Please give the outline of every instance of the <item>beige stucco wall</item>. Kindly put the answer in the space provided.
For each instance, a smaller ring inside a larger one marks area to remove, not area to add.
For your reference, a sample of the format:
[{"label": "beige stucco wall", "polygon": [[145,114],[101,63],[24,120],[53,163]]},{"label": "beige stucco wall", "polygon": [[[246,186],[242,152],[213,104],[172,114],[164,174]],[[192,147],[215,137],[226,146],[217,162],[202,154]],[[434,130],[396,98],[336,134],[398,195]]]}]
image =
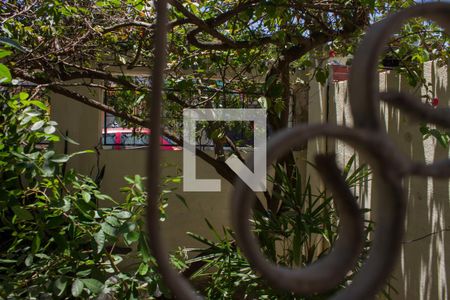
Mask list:
[{"label": "beige stucco wall", "polygon": [[[51,95],[51,109],[52,117],[59,125],[58,127],[64,134],[67,130],[70,137],[81,145],[68,144],[68,153],[89,149],[99,146],[99,166],[107,165],[104,178],[101,184],[101,190],[115,199],[120,199],[124,196],[118,190],[127,184],[123,177],[138,174],[145,177],[146,171],[146,149],[123,150],[101,149],[100,141],[103,122],[103,113],[95,109],[60,95]],[[229,200],[232,186],[222,178],[222,192],[212,193],[183,193],[181,185],[177,187],[177,192],[183,196],[188,204],[188,209],[175,197],[171,197],[167,211],[167,220],[161,224],[165,239],[170,249],[176,249],[182,246],[187,247],[202,246],[191,238],[187,236],[185,232],[193,232],[214,239],[213,235],[204,221],[205,217],[220,231],[223,225],[228,225],[230,217]],[[182,151],[162,151],[162,176],[177,175],[177,169],[182,170]],[[75,168],[84,174],[97,174],[97,154],[85,154],[74,157],[67,167]],[[198,178],[220,178],[216,171],[202,160],[198,159],[197,164]],[[93,89],[77,88],[76,91],[99,101],[103,99],[101,91]],[[60,142],[57,146],[58,151],[63,151],[64,143]]]},{"label": "beige stucco wall", "polygon": [[[408,201],[407,214],[405,226],[406,232],[400,258],[390,282],[399,293],[391,292],[392,299],[428,299],[449,299],[448,287],[450,267],[450,236],[446,230],[450,228],[450,200],[449,181],[430,178],[411,177],[404,180],[404,186]],[[411,119],[400,111],[382,103],[380,109],[380,115],[390,136],[404,154],[414,160],[429,163],[435,160],[449,157],[448,150],[438,144],[434,138],[423,140],[419,128],[419,121]],[[330,83],[328,87],[312,82],[312,89],[315,93],[310,93],[309,122],[326,122],[351,126],[352,121],[348,99],[348,89],[347,82]],[[440,100],[439,106],[446,106],[450,104],[449,73],[447,66],[440,67],[434,62],[427,62],[425,66],[425,75],[435,94]],[[426,91],[408,87],[406,79],[392,72],[381,72],[380,77],[380,90],[395,90],[413,93],[419,96]],[[311,159],[317,151],[330,150],[334,149],[342,165],[355,151],[340,142],[328,141],[320,145],[316,142],[313,147],[308,147],[308,157]],[[360,204],[371,207],[376,207],[376,191],[370,184],[362,188],[365,194]],[[378,208],[374,213],[382,213],[382,208]]]}]

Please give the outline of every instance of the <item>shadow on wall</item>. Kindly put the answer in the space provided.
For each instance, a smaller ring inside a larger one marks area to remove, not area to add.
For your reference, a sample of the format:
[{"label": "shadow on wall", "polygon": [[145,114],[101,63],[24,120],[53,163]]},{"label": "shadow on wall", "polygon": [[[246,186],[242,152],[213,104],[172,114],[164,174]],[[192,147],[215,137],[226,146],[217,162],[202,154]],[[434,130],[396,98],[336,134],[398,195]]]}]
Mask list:
[{"label": "shadow on wall", "polygon": [[[450,241],[447,230],[450,226],[449,179],[440,179],[411,177],[406,179],[404,183],[408,198],[408,206],[406,224],[406,230],[400,264],[395,273],[396,278],[393,282],[399,293],[394,299],[448,299],[449,295],[447,274],[450,270],[450,264],[446,264],[449,258],[450,246]],[[449,150],[438,144],[433,137],[423,141],[416,122],[412,126],[401,120],[397,135],[407,135],[411,137],[411,142],[401,141],[405,148],[409,147],[411,159],[426,163],[448,158]],[[435,95],[442,101],[439,105],[445,106],[449,105],[450,95],[448,88],[448,67],[438,68],[435,62],[430,62],[425,65],[425,77],[432,84]],[[402,90],[406,90],[405,86],[401,86]]]},{"label": "shadow on wall", "polygon": [[[390,290],[392,299],[424,300],[449,299],[448,283],[450,276],[450,217],[450,200],[449,180],[417,177],[410,177],[404,179],[404,188],[408,202],[406,224],[406,232],[399,261],[390,282],[397,292]],[[421,121],[410,118],[400,111],[382,103],[380,109],[380,117],[384,122],[387,132],[402,153],[413,160],[426,163],[449,157],[449,150],[438,144],[434,138],[423,139],[419,130]],[[327,105],[323,105],[320,99],[310,99],[309,122],[322,122],[323,115],[327,114],[327,122],[341,125],[352,126],[352,119],[348,102],[347,81],[329,84],[328,90]],[[449,74],[448,66],[440,67],[434,62],[429,62],[425,64],[425,77],[432,85],[435,96],[439,98],[441,107],[450,105]],[[382,72],[380,76],[380,89],[396,90],[415,94],[419,96],[426,92],[419,89],[415,89],[409,86],[404,78],[391,72]],[[365,206],[372,206],[372,220],[376,214],[383,214],[383,207],[376,207],[377,191],[371,183],[360,188],[356,193],[366,191],[360,202]],[[328,140],[325,144],[329,150],[334,150],[341,165],[354,153],[353,149],[338,141]],[[312,149],[308,150],[308,157],[312,157],[313,153],[320,149]],[[326,150],[323,146],[320,151]],[[322,107],[318,108],[319,103]]]}]

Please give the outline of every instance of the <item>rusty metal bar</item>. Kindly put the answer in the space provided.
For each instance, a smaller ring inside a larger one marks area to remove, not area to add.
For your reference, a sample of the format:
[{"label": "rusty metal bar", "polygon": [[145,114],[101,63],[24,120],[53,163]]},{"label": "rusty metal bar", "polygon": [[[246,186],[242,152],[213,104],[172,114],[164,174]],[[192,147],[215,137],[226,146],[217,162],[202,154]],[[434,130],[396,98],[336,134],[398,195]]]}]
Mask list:
[{"label": "rusty metal bar", "polygon": [[[439,23],[450,33],[450,3],[431,3],[413,6],[389,17],[371,27],[356,53],[350,78],[350,100],[355,128],[350,128],[325,124],[301,125],[282,131],[270,139],[267,151],[267,162],[260,162],[268,165],[291,149],[305,143],[310,139],[325,136],[343,140],[368,158],[379,186],[379,210],[373,242],[368,258],[360,271],[346,288],[336,293],[331,299],[372,299],[383,285],[397,261],[403,235],[406,201],[401,182],[403,177],[411,174],[427,176],[450,177],[450,159],[430,165],[411,161],[400,153],[382,128],[379,116],[379,99],[383,98],[387,102],[423,120],[450,128],[450,109],[431,110],[411,95],[389,93],[380,95],[378,88],[377,72],[378,59],[386,41],[408,19],[416,17],[429,18]],[[363,239],[361,216],[354,198],[340,175],[333,157],[326,155],[317,155],[318,170],[327,185],[333,191],[341,221],[338,239],[331,253],[326,257],[303,269],[289,269],[269,263],[259,249],[258,243],[250,230],[249,218],[254,200],[253,192],[238,177],[232,199],[232,219],[237,241],[252,266],[274,287],[288,290],[298,294],[307,294],[325,292],[341,283],[354,264],[361,251]],[[157,260],[159,269],[167,285],[178,299],[201,299],[186,280],[170,267],[167,251],[162,239],[159,226],[159,143],[151,143],[149,148],[148,191],[148,226],[150,246]],[[167,21],[167,0],[156,1],[157,17],[155,40],[155,63],[152,82],[151,125],[152,137],[159,141],[156,133],[161,131],[160,115],[166,51]]]}]

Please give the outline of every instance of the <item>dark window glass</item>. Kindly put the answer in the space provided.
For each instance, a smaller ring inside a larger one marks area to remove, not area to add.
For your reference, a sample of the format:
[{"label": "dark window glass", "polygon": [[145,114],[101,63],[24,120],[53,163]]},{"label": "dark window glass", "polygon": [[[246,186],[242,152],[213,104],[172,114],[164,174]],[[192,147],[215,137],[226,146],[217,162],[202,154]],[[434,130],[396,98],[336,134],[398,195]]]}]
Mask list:
[{"label": "dark window glass", "polygon": [[149,136],[147,135],[137,135],[135,138],[135,144],[140,146],[143,145],[148,145],[149,143]]},{"label": "dark window glass", "polygon": [[114,145],[115,143],[115,133],[108,133],[110,134],[106,134],[106,137],[104,133],[104,141],[105,145]]},{"label": "dark window glass", "polygon": [[121,144],[124,145],[134,145],[135,143],[135,136],[131,133],[122,133],[121,136]]}]

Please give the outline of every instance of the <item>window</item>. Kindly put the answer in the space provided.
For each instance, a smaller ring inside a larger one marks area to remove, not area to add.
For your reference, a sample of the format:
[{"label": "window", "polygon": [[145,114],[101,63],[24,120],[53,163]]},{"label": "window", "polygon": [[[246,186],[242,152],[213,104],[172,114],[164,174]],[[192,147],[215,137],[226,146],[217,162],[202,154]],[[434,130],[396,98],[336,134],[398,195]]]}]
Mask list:
[{"label": "window", "polygon": [[[131,149],[145,147],[149,145],[149,136],[151,133],[149,129],[145,128],[130,128],[131,126],[121,120],[117,117],[106,112],[104,115],[102,135],[102,144],[104,148],[117,149]],[[126,90],[116,90],[112,89],[112,91],[108,91],[104,93],[104,103],[118,109],[122,109],[116,105],[115,101],[120,98],[126,107],[124,107],[130,114],[138,115],[146,109],[146,105],[143,93]],[[162,137],[160,138],[161,150],[177,151],[182,149],[177,144],[168,138]],[[148,77],[133,77],[139,84],[148,83]],[[109,86],[114,87],[110,82]]]}]

